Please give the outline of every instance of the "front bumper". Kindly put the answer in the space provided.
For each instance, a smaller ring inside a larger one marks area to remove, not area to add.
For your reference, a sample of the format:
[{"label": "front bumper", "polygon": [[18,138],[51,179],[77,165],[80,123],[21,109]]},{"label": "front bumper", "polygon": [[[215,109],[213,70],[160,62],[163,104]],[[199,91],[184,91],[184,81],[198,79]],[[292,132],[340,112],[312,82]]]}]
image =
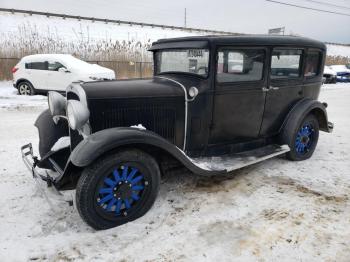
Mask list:
[{"label": "front bumper", "polygon": [[42,194],[48,202],[50,206],[54,209],[54,205],[52,204],[52,200],[69,203],[68,204],[73,206],[73,200],[71,197],[67,197],[57,190],[54,179],[48,173],[47,171],[45,175],[38,171],[37,165],[39,161],[38,158],[33,155],[33,151],[32,144],[30,143],[21,147],[21,152],[23,161],[26,166],[31,173],[35,182],[37,188]]}]

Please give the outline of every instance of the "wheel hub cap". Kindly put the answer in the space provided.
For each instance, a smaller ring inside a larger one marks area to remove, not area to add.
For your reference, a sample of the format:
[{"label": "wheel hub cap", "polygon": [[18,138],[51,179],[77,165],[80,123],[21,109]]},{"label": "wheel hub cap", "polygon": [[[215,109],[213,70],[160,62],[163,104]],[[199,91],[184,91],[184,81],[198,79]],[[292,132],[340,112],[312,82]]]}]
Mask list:
[{"label": "wheel hub cap", "polygon": [[131,198],[132,194],[131,183],[125,183],[120,186],[116,188],[115,187],[114,194],[115,194],[117,198],[125,199],[127,198]]}]

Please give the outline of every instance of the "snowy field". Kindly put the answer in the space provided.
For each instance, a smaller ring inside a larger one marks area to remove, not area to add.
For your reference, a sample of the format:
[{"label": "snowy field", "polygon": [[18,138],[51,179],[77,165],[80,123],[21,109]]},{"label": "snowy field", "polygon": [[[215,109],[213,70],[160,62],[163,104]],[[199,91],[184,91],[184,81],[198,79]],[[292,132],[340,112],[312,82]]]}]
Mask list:
[{"label": "snowy field", "polygon": [[66,41],[73,41],[100,40],[102,39],[107,40],[111,39],[120,41],[125,40],[129,41],[134,40],[143,42],[147,42],[148,40],[155,41],[161,38],[165,38],[195,35],[197,34],[176,30],[146,27],[142,28],[138,26],[120,25],[111,23],[93,22],[83,20],[79,21],[70,19],[65,20],[61,18],[40,16],[33,16],[22,14],[17,14],[13,15],[8,13],[0,12],[0,34],[6,35],[11,37],[20,35],[20,30],[29,29],[33,31],[38,32],[42,35],[50,36],[55,39],[56,38]]},{"label": "snowy field", "polygon": [[31,177],[21,160],[20,146],[31,141],[36,145],[38,141],[36,130],[32,124],[40,112],[46,106],[45,97],[18,97],[9,81],[0,85],[0,175],[0,261],[7,261],[69,261],[73,260],[96,261],[275,261],[349,261],[350,253],[349,239],[350,235],[350,135],[350,84],[324,85],[319,100],[328,102],[329,119],[336,124],[333,134],[321,133],[317,149],[312,159],[302,162],[290,162],[282,158],[277,158],[233,172],[230,176],[206,179],[188,174],[164,177],[161,184],[160,194],[153,208],[143,217],[131,223],[105,231],[94,231],[83,222],[74,208],[58,202],[54,213],[43,198],[36,190]]},{"label": "snowy field", "polygon": [[[20,35],[27,30],[37,33],[41,36],[48,36],[55,40],[60,39],[64,41],[86,41],[107,40],[111,39],[120,41],[125,40],[131,41],[132,40],[144,42],[155,41],[161,38],[181,37],[182,36],[201,35],[197,32],[187,32],[176,30],[145,27],[140,30],[139,26],[118,25],[110,23],[107,24],[99,22],[81,21],[51,17],[39,16],[32,16],[24,14],[12,14],[1,12],[0,15],[0,34],[4,39],[0,38],[0,42],[8,38],[13,39]],[[350,46],[331,44],[327,44],[327,54],[333,56],[340,56],[350,58]]]}]

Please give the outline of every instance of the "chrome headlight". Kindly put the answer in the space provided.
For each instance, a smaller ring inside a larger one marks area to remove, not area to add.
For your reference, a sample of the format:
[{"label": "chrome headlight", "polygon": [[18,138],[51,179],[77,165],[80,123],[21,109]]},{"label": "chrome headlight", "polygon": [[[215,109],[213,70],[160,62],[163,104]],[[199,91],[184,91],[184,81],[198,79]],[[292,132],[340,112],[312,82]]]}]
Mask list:
[{"label": "chrome headlight", "polygon": [[79,101],[75,100],[69,100],[67,104],[67,116],[69,124],[70,127],[74,130],[80,129],[88,121],[90,114],[90,113],[88,109],[84,104]]},{"label": "chrome headlight", "polygon": [[57,92],[53,91],[49,91],[48,94],[48,105],[52,116],[56,116],[65,115],[66,99],[65,97]]}]

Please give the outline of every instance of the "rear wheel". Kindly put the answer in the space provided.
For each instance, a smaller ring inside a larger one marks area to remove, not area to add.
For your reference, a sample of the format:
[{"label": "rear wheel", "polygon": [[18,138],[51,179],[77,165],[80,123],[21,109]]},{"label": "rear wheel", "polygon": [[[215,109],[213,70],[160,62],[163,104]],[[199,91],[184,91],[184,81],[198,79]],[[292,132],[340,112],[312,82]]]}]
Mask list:
[{"label": "rear wheel", "polygon": [[77,184],[76,195],[77,208],[84,221],[92,227],[96,229],[107,229],[121,225],[136,219],[142,216],[150,209],[154,202],[158,193],[160,181],[160,172],[159,167],[154,158],[142,151],[138,150],[126,150],[102,158],[98,160],[93,164],[85,168]]},{"label": "rear wheel", "polygon": [[35,93],[34,89],[32,85],[32,84],[27,81],[23,81],[21,82],[17,85],[18,91],[19,94],[22,95],[34,95]]},{"label": "rear wheel", "polygon": [[294,161],[299,161],[307,159],[311,157],[316,147],[318,141],[319,133],[319,124],[317,119],[313,114],[309,114],[299,123],[295,123],[293,127],[289,122],[285,128],[282,137],[282,142],[288,144],[291,150],[287,154],[287,158]]}]

